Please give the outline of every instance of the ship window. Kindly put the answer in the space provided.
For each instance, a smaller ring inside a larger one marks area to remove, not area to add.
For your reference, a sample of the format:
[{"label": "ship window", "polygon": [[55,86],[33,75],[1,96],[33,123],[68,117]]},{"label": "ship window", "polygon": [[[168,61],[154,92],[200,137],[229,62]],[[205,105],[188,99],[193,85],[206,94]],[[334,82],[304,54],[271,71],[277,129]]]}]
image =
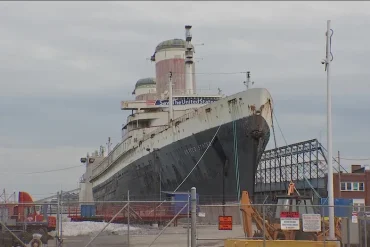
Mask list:
[{"label": "ship window", "polygon": [[211,112],[211,108],[208,108],[205,110],[206,112],[207,113]]}]

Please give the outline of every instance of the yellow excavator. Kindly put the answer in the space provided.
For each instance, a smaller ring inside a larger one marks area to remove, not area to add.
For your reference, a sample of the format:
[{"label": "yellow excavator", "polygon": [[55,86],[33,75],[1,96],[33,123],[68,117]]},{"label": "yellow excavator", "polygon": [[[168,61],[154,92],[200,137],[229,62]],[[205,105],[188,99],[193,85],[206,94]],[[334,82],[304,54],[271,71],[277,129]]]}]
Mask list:
[{"label": "yellow excavator", "polygon": [[[264,234],[266,240],[319,240],[323,241],[328,234],[329,229],[327,221],[321,220],[323,231],[317,232],[304,232],[301,230],[282,230],[280,223],[280,212],[299,212],[299,214],[309,214],[315,213],[312,203],[311,197],[300,196],[293,182],[290,182],[287,195],[283,195],[277,196],[277,203],[275,215],[272,219],[266,219],[260,213],[252,204],[247,191],[243,191],[242,193],[240,210],[242,211],[243,219],[243,226],[245,235],[249,238],[258,237],[263,237]],[[341,222],[339,218],[335,218],[335,235],[338,240],[342,240],[340,228]],[[252,222],[254,221],[258,230],[254,232]]]}]

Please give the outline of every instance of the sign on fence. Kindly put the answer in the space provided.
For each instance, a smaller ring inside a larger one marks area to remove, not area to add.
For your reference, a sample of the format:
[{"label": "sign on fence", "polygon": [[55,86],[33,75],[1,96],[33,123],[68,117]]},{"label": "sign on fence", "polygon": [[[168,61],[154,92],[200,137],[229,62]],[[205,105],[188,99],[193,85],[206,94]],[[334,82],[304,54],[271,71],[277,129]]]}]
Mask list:
[{"label": "sign on fence", "polygon": [[232,230],[232,216],[219,216],[219,230]]},{"label": "sign on fence", "polygon": [[302,221],[303,231],[306,232],[319,232],[322,230],[321,225],[321,215],[319,214],[302,214]]},{"label": "sign on fence", "polygon": [[198,217],[203,217],[204,218],[206,216],[204,212],[198,212]]},{"label": "sign on fence", "polygon": [[300,229],[299,218],[299,212],[282,212],[280,213],[280,217],[281,229],[284,230],[298,230]]},{"label": "sign on fence", "polygon": [[358,213],[356,212],[352,212],[352,223],[358,223]]}]

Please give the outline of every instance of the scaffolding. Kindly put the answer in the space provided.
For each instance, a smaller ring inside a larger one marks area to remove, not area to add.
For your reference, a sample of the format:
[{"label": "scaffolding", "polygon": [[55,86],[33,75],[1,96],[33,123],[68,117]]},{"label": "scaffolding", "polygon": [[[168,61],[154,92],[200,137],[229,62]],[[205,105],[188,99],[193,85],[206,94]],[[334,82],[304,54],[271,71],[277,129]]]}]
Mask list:
[{"label": "scaffolding", "polygon": [[[320,197],[325,197],[327,192],[326,185],[326,180],[328,168],[327,165],[327,151],[317,139],[313,139],[265,151],[262,155],[261,160],[258,166],[255,181],[255,195],[271,196],[287,192],[290,180],[294,182],[297,190],[303,195],[306,195]],[[339,166],[337,160],[333,159],[334,172],[340,171],[347,172],[343,167]]]}]

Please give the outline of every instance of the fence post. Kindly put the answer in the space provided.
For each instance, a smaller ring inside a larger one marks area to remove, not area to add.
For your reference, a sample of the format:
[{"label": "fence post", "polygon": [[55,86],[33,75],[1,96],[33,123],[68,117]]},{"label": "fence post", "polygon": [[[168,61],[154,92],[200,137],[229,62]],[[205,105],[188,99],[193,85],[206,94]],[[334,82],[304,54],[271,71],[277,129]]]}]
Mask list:
[{"label": "fence post", "polygon": [[266,212],[265,210],[265,206],[264,204],[262,205],[263,209],[263,247],[267,246],[266,245],[266,236],[265,234],[266,230],[265,223],[266,221],[265,216]]},{"label": "fence post", "polygon": [[59,223],[59,219],[60,203],[60,199],[59,192],[57,192],[57,210],[56,214],[57,212],[56,222],[57,220],[56,225],[56,246],[59,246],[59,226],[60,228]]},{"label": "fence post", "polygon": [[130,246],[130,201],[129,190],[127,191],[128,209],[128,216],[127,227],[128,231],[127,236],[128,247]]},{"label": "fence post", "polygon": [[366,208],[364,205],[365,220],[365,224],[364,228],[365,234],[365,245],[363,246],[367,247],[367,236],[368,238],[367,233],[367,213]]},{"label": "fence post", "polygon": [[353,209],[352,206],[349,206],[348,209],[348,214],[347,229],[347,247],[351,247],[351,240],[350,231],[351,233],[350,229],[352,220],[352,213]]},{"label": "fence post", "polygon": [[60,200],[61,205],[60,212],[61,210],[60,215],[60,239],[63,240],[63,225],[62,227],[63,219],[63,198],[62,194],[63,196],[63,192],[61,189]]},{"label": "fence post", "polygon": [[188,195],[187,210],[187,247],[190,247],[190,231],[189,233],[190,227],[190,221],[189,223],[190,219],[190,194],[188,190]]},{"label": "fence post", "polygon": [[197,204],[196,189],[197,188],[193,187],[191,189],[191,247],[196,247],[196,214]]}]

